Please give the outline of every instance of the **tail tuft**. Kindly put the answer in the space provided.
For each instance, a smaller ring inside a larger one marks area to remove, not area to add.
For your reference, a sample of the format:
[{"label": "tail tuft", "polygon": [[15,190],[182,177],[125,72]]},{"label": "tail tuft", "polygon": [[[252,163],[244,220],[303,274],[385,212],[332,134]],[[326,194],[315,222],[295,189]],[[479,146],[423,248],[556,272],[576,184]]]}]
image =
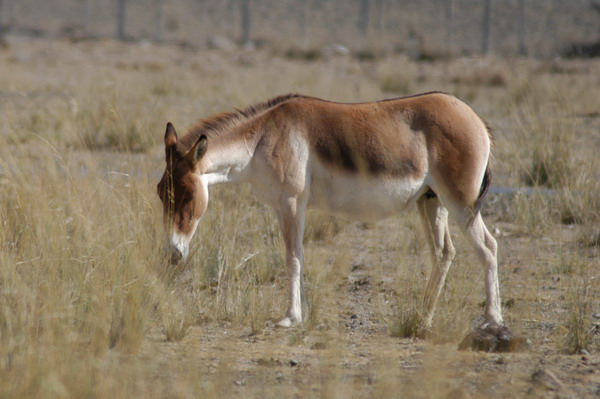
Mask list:
[{"label": "tail tuft", "polygon": [[[489,190],[491,186],[492,180],[492,176],[489,162],[484,174],[482,183],[480,189],[479,195],[474,204],[473,213],[473,220],[479,212],[483,204],[483,201]],[[468,223],[471,224],[472,220]]]}]

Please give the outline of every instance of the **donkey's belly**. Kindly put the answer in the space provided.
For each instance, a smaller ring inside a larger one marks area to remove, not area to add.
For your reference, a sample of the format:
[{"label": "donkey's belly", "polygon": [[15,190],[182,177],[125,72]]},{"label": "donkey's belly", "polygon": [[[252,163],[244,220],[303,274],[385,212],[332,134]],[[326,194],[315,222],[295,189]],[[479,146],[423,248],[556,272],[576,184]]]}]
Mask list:
[{"label": "donkey's belly", "polygon": [[423,187],[423,181],[411,179],[398,179],[390,177],[367,176],[317,168],[313,173],[311,178],[309,206],[343,216],[353,220],[366,221],[372,221],[384,218],[399,213],[414,201]]}]

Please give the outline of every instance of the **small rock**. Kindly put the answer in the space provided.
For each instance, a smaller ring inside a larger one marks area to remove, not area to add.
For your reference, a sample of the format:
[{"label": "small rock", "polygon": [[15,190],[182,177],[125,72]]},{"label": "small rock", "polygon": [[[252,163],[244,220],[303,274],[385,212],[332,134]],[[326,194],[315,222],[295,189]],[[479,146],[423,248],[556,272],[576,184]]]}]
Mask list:
[{"label": "small rock", "polygon": [[365,286],[370,284],[370,276],[365,276],[357,279],[353,282],[355,286]]},{"label": "small rock", "polygon": [[581,355],[588,356],[590,355],[589,351],[588,351],[585,349],[581,349],[579,352]]},{"label": "small rock", "polygon": [[278,372],[277,373],[275,378],[278,383],[280,383],[284,381],[285,379],[284,375],[282,374],[284,373]]},{"label": "small rock", "polygon": [[270,357],[272,358],[260,358],[257,360],[257,364],[261,366],[270,367],[277,366],[281,365],[281,361],[277,359]]},{"label": "small rock", "polygon": [[299,361],[296,359],[292,358],[291,360],[290,358],[289,364],[291,367],[295,367],[299,365]]},{"label": "small rock", "polygon": [[233,381],[236,386],[241,386],[245,385],[245,380],[243,379],[238,379],[240,380],[235,380]]},{"label": "small rock", "polygon": [[315,328],[320,331],[326,330],[330,329],[329,325],[325,322],[323,323],[318,324]]},{"label": "small rock", "polygon": [[341,44],[331,44],[327,49],[327,50],[334,54],[339,55],[346,55],[350,53],[350,50],[345,46]]},{"label": "small rock", "polygon": [[352,319],[357,319],[358,318],[357,314],[353,314],[349,317]]},{"label": "small rock", "polygon": [[326,345],[324,342],[315,342],[311,347],[311,349],[316,350],[322,350],[326,349],[327,346]]},{"label": "small rock", "polygon": [[216,37],[212,37],[208,40],[207,44],[209,48],[223,50],[227,51],[231,51],[236,49],[236,44],[227,38],[222,36],[214,36]]},{"label": "small rock", "polygon": [[497,227],[496,226],[493,230],[493,235],[496,237],[501,237],[502,233],[500,229]]},{"label": "small rock", "polygon": [[351,272],[353,272],[359,270],[364,270],[365,268],[365,267],[364,263],[362,263],[356,262],[351,265]]},{"label": "small rock", "polygon": [[531,378],[532,382],[536,385],[544,388],[551,391],[559,391],[563,389],[563,385],[561,381],[550,371],[545,369],[540,369],[533,373]]}]

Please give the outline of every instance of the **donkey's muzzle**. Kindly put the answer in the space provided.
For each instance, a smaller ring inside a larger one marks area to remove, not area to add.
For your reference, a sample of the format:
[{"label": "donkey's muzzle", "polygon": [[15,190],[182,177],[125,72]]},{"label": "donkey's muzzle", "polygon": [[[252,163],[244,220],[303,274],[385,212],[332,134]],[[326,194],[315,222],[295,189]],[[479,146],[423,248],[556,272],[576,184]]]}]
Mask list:
[{"label": "donkey's muzzle", "polygon": [[171,247],[171,252],[170,261],[171,265],[175,265],[182,261],[183,259],[183,255],[181,251],[178,248],[174,247],[172,249]]}]

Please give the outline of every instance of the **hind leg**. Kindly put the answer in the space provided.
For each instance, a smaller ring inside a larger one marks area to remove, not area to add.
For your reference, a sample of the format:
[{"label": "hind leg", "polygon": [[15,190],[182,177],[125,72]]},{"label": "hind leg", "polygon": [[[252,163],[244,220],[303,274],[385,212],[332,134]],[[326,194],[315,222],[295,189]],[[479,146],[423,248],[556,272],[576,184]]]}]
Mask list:
[{"label": "hind leg", "polygon": [[430,276],[424,293],[421,329],[424,333],[430,330],[436,305],[452,261],[455,255],[455,250],[450,237],[448,225],[448,211],[441,203],[437,197],[433,198],[428,198],[424,196],[417,202],[420,213],[423,226],[432,255],[433,260],[433,264]]},{"label": "hind leg", "polygon": [[466,236],[475,250],[485,270],[486,303],[484,316],[486,321],[479,329],[465,337],[459,346],[460,350],[468,348],[493,352],[520,351],[529,347],[529,342],[526,338],[514,335],[509,328],[504,325],[501,308],[497,261],[497,243],[484,224],[481,216],[478,212],[469,225],[468,212],[464,212],[461,222]]},{"label": "hind leg", "polygon": [[477,213],[469,225],[468,218],[466,212],[460,220],[464,233],[477,254],[485,270],[485,281],[486,301],[484,317],[485,317],[485,328],[489,325],[503,325],[499,287],[497,256],[497,242],[488,230],[484,223],[480,213]]}]

